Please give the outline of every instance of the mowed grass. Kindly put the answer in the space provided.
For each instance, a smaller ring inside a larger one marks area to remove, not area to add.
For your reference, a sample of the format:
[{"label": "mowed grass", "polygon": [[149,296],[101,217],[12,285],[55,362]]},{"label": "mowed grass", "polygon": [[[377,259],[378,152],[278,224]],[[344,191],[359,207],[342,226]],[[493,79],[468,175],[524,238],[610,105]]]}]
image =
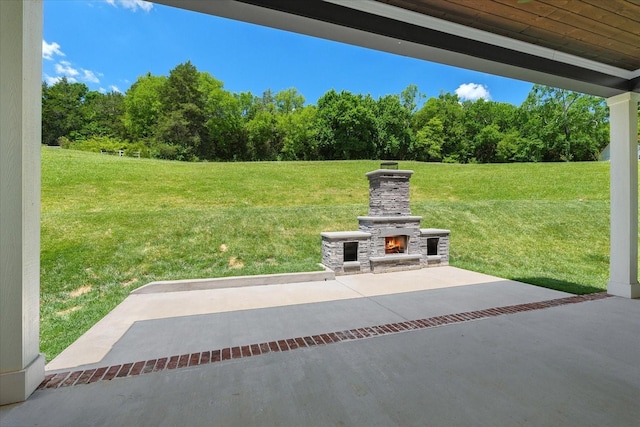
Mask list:
[{"label": "mowed grass", "polygon": [[[51,360],[126,297],[130,291],[151,281],[319,270],[321,257],[320,232],[358,230],[357,216],[368,214],[368,182],[364,174],[379,167],[379,161],[228,163],[187,163],[113,157],[77,151],[42,149],[41,349]],[[605,289],[608,276],[609,230],[609,163],[460,165],[401,162],[400,168],[415,170],[411,182],[412,214],[423,216],[422,226],[451,229],[451,265],[575,293],[586,293]]]}]

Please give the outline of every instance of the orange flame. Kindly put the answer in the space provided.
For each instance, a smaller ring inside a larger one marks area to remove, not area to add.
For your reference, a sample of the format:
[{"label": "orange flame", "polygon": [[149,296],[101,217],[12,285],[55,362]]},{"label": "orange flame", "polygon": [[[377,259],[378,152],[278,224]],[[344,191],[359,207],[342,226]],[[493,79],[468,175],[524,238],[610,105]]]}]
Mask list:
[{"label": "orange flame", "polygon": [[387,254],[400,253],[404,253],[405,251],[406,238],[403,236],[393,236],[385,238],[385,253]]}]

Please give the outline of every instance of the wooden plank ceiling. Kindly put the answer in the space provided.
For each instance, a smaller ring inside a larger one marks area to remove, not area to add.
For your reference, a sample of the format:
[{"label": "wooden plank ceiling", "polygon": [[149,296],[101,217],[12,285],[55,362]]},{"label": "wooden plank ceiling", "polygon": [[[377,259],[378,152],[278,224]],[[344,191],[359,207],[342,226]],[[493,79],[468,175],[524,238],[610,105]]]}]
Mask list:
[{"label": "wooden plank ceiling", "polygon": [[640,0],[375,0],[419,13],[525,42],[530,43],[631,71],[640,70]]}]

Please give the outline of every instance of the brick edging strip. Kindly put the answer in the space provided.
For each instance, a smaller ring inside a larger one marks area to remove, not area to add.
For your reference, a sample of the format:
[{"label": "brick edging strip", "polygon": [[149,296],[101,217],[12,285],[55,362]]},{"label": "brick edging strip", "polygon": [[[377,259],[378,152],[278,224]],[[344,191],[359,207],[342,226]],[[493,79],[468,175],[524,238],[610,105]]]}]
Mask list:
[{"label": "brick edging strip", "polygon": [[604,292],[529,303],[498,307],[468,312],[450,314],[415,320],[359,328],[304,337],[291,338],[257,344],[246,345],[188,354],[178,355],[149,360],[84,370],[68,371],[45,375],[44,381],[39,385],[38,390],[52,389],[111,380],[117,378],[131,377],[156,372],[256,356],[268,353],[281,352],[305,348],[392,334],[413,330],[417,330],[523,312],[532,311],[565,305],[603,299],[611,296]]}]

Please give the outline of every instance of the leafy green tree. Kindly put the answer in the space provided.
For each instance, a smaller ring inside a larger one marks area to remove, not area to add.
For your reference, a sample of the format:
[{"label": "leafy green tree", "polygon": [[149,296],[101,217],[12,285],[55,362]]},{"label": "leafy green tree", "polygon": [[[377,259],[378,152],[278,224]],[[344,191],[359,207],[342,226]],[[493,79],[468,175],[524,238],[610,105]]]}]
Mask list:
[{"label": "leafy green tree", "polygon": [[535,84],[522,106],[483,100],[461,102],[456,94],[443,93],[422,103],[424,97],[412,83],[399,94],[384,96],[375,101],[371,96],[330,90],[313,106],[305,106],[305,99],[294,87],[275,93],[268,89],[259,97],[248,92],[232,93],[225,90],[222,82],[205,72],[200,72],[189,61],[175,67],[167,76],[142,75],[125,94],[90,92],[86,86],[63,79],[51,86],[43,82],[42,99],[42,142],[80,149],[96,150],[103,145],[124,147],[162,158],[188,160],[257,160],[373,159],[386,158],[452,162],[507,162],[577,160],[594,160],[609,140],[608,111],[603,99]]},{"label": "leafy green tree", "polygon": [[544,155],[544,146],[543,142],[537,139],[529,139],[521,136],[517,130],[513,130],[504,134],[502,139],[498,143],[496,150],[495,161],[500,162],[537,162],[541,161]]},{"label": "leafy green tree", "polygon": [[248,120],[253,117],[257,110],[257,106],[259,103],[259,98],[254,95],[250,92],[242,92],[233,94],[237,101],[238,102],[241,116],[246,120]]},{"label": "leafy green tree", "polygon": [[163,85],[160,93],[163,111],[175,111],[180,109],[183,104],[192,104],[200,108],[203,102],[202,95],[199,89],[201,80],[200,74],[195,66],[189,60],[186,63],[180,64],[170,71],[169,76],[165,84]]},{"label": "leafy green tree", "polygon": [[[184,104],[180,109],[164,113],[157,127],[156,132],[160,143],[175,148],[165,152],[170,153],[175,153],[175,158],[177,160],[193,161],[198,160],[197,155],[201,147],[201,136],[198,131],[199,123],[193,121],[193,116],[197,116],[202,113],[192,104]],[[168,159],[175,159],[169,156]]]},{"label": "leafy green tree", "polygon": [[427,100],[420,110],[415,113],[412,120],[412,128],[416,133],[422,129],[432,118],[438,118],[443,126],[443,137],[441,147],[442,161],[466,163],[471,158],[472,154],[471,141],[467,140],[465,132],[464,119],[464,111],[457,95],[446,93],[442,93],[436,98],[431,98]]},{"label": "leafy green tree", "polygon": [[442,146],[444,142],[444,127],[440,118],[436,117],[432,117],[428,122],[423,125],[421,129],[417,131],[416,135],[412,142],[410,149],[413,159],[421,161],[434,161],[438,162],[442,160]]},{"label": "leafy green tree", "polygon": [[275,103],[276,103],[275,98],[270,88],[263,92],[262,97],[258,98],[256,103],[258,110],[268,110],[274,113],[276,108]]},{"label": "leafy green tree", "polygon": [[261,109],[246,125],[248,136],[248,145],[247,149],[250,160],[277,160],[278,155],[282,149],[283,143],[281,135],[278,131],[278,122],[277,117],[271,109]]},{"label": "leafy green tree", "polygon": [[318,157],[317,134],[317,128],[314,124],[317,116],[317,110],[315,106],[308,106],[297,109],[289,114],[281,115],[278,119],[278,126],[279,132],[283,137],[283,142],[280,159],[284,160],[316,160]]},{"label": "leafy green tree", "polygon": [[207,158],[222,160],[247,160],[247,138],[241,98],[223,89],[221,85],[204,85],[203,90],[205,97],[205,104],[204,108],[206,120],[205,124],[210,143]]},{"label": "leafy green tree", "polygon": [[501,139],[500,135],[518,128],[513,125],[513,119],[517,108],[511,104],[488,101],[482,98],[474,101],[467,100],[461,103],[463,113],[461,119],[463,130],[463,146],[467,148],[466,153],[468,161],[489,162],[495,161],[495,149],[497,146],[497,141]]},{"label": "leafy green tree", "polygon": [[245,127],[247,135],[247,144],[246,151],[248,160],[256,161],[263,160],[276,160],[279,153],[282,147],[282,136],[279,132],[278,125],[278,117],[275,98],[270,89],[267,89],[261,97],[255,99],[248,115]]},{"label": "leafy green tree", "polygon": [[603,99],[566,90],[538,85],[534,85],[527,98],[521,107],[526,113],[527,119],[524,133],[529,138],[536,139],[545,142],[544,161],[596,160],[598,154],[608,142],[608,112]]},{"label": "leafy green tree", "polygon": [[400,99],[402,106],[412,114],[415,112],[418,104],[423,98],[424,100],[425,95],[419,92],[417,85],[413,84],[409,84],[400,94]]},{"label": "leafy green tree", "polygon": [[124,95],[118,92],[112,92],[104,94],[96,91],[89,91],[86,96],[82,107],[84,119],[84,124],[81,132],[84,136],[89,137],[101,136],[122,139],[126,139],[126,132],[124,123],[125,101]]},{"label": "leafy green tree", "polygon": [[496,160],[496,150],[501,140],[503,140],[504,136],[500,131],[497,124],[491,123],[480,130],[474,137],[474,156],[476,161],[483,163],[488,163]]},{"label": "leafy green tree", "polygon": [[165,76],[154,76],[148,73],[144,76],[140,76],[137,80],[127,91],[124,98],[124,125],[129,138],[136,140],[146,140],[153,136],[160,117],[162,105],[160,98],[160,94],[167,79]]},{"label": "leafy green tree", "polygon": [[513,122],[517,107],[511,104],[485,100],[481,98],[475,101],[465,101],[461,104],[464,111],[464,123],[466,135],[469,140],[473,140],[480,131],[487,126],[493,124],[497,126],[499,131],[504,132],[515,127]]},{"label": "leafy green tree", "polygon": [[199,106],[202,123],[198,123],[202,129],[198,133],[201,138],[198,154],[200,159],[215,159],[221,152],[227,138],[232,138],[231,134],[235,132],[238,127],[238,118],[236,102],[232,95],[223,89],[223,82],[217,79],[207,72],[197,72],[198,79],[196,97],[193,101],[185,104]]},{"label": "leafy green tree", "polygon": [[300,109],[304,106],[305,100],[304,96],[299,93],[296,88],[291,88],[280,91],[274,95],[273,100],[276,107],[277,112],[281,114],[289,114],[294,112]]},{"label": "leafy green tree", "polygon": [[375,101],[369,96],[355,95],[347,91],[338,93],[333,89],[318,100],[318,132],[319,156],[323,159],[367,159],[376,158],[377,126],[375,112]]},{"label": "leafy green tree", "polygon": [[388,95],[377,100],[375,107],[375,114],[377,127],[376,136],[376,158],[401,159],[406,158],[409,152],[413,135],[410,125],[411,121],[411,108],[416,106],[406,98],[403,103],[402,97],[395,95]]},{"label": "leafy green tree", "polygon": [[171,146],[181,147],[177,152],[180,160],[194,160],[200,157],[205,158],[211,151],[208,139],[204,109],[204,97],[200,89],[201,77],[195,66],[188,61],[171,70],[168,79],[162,87],[160,92],[161,110],[161,119],[156,131],[155,136],[158,142]]},{"label": "leafy green tree", "polygon": [[83,103],[88,92],[88,88],[85,84],[79,83],[70,83],[64,76],[61,80],[50,86],[43,82],[42,87],[42,143],[48,145],[58,145],[58,138],[65,137],[73,140],[81,136],[81,132],[85,122],[85,118],[83,115]]}]

